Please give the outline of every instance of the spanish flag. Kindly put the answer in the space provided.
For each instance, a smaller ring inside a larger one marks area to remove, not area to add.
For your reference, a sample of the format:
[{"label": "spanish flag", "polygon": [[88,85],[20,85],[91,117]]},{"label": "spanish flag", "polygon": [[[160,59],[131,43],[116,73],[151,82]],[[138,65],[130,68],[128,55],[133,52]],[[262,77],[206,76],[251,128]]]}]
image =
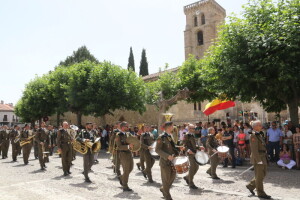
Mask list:
[{"label": "spanish flag", "polygon": [[205,108],[206,109],[202,112],[207,116],[210,115],[216,111],[219,110],[223,110],[228,108],[233,107],[235,106],[235,102],[234,101],[224,100],[223,101],[219,99],[216,99],[206,105]]}]

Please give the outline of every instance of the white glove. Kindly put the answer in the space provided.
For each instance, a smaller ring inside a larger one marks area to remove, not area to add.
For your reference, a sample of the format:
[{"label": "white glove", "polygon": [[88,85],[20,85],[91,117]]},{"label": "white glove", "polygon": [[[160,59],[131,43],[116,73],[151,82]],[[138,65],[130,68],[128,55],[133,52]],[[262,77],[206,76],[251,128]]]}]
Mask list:
[{"label": "white glove", "polygon": [[261,161],[256,164],[263,164],[263,162]]}]

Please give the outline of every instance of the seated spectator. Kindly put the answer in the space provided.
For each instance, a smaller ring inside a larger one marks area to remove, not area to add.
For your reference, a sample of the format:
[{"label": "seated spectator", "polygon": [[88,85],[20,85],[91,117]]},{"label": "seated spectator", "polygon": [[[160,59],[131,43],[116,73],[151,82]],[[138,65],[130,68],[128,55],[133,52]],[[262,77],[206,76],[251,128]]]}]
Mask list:
[{"label": "seated spectator", "polygon": [[297,169],[300,169],[300,126],[299,126],[294,130],[297,131],[293,134],[293,138],[294,150],[297,166]]},{"label": "seated spectator", "polygon": [[296,163],[291,157],[291,153],[287,145],[285,144],[284,143],[283,148],[280,153],[280,160],[276,163],[284,169],[286,168],[291,169],[292,169],[292,167],[296,165]]},{"label": "seated spectator", "polygon": [[244,159],[245,157],[246,141],[246,135],[243,130],[242,128],[241,130],[240,128],[239,133],[237,137],[238,148],[239,156],[240,157]]}]

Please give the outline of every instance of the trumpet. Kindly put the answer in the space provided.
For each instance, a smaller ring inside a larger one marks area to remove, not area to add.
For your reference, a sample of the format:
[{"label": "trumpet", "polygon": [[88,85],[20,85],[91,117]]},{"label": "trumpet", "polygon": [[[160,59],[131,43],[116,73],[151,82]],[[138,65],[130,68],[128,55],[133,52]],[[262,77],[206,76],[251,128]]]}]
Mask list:
[{"label": "trumpet", "polygon": [[30,140],[36,136],[34,135],[29,137],[25,140],[20,142],[20,145],[21,147],[27,144],[31,143],[32,140]]}]

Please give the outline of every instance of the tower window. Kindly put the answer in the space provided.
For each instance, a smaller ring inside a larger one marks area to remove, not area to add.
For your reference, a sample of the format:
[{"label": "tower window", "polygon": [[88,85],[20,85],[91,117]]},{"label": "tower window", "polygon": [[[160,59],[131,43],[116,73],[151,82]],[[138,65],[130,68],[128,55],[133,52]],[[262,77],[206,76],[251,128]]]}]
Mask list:
[{"label": "tower window", "polygon": [[196,15],[194,18],[194,27],[197,27],[198,25],[198,20]]},{"label": "tower window", "polygon": [[201,103],[199,102],[194,102],[194,110],[196,111],[197,110],[201,111]]},{"label": "tower window", "polygon": [[203,13],[201,16],[201,24],[204,25],[205,23],[205,15]]},{"label": "tower window", "polygon": [[203,37],[203,32],[201,31],[200,30],[197,34],[197,41],[198,45],[203,45],[204,44]]}]

